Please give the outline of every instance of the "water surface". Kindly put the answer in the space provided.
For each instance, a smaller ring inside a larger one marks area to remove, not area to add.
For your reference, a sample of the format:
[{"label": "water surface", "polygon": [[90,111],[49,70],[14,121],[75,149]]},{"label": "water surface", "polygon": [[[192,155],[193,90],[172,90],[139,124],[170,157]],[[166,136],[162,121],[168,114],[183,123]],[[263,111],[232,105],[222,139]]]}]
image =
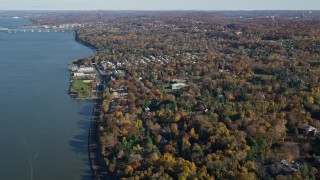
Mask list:
[{"label": "water surface", "polygon": [[[93,52],[88,48],[75,42],[73,33],[10,33],[0,32],[0,144],[0,179],[9,180],[22,180],[33,179],[37,180],[80,179],[87,179],[90,175],[90,167],[88,163],[87,150],[87,131],[89,127],[92,105],[92,101],[78,101],[69,97],[67,93],[68,89],[70,76],[67,68],[66,61],[91,55]],[[0,17],[0,27],[17,28],[30,22],[25,19],[16,19],[5,17]]]}]

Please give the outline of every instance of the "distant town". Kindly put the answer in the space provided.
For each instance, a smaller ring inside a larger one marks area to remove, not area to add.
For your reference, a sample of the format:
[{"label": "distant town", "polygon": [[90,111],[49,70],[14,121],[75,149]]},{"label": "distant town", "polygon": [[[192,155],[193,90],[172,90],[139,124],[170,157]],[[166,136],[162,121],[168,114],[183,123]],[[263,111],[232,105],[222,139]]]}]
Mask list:
[{"label": "distant town", "polygon": [[23,28],[34,29],[73,30],[77,41],[93,49],[96,54],[70,62],[69,67],[71,76],[69,94],[79,99],[96,99],[90,131],[89,154],[93,176],[97,179],[113,178],[144,179],[320,179],[320,173],[320,43],[320,11],[224,11],[218,12],[208,11],[76,11],[74,12],[24,12],[10,12],[15,16],[30,18],[34,23]]}]

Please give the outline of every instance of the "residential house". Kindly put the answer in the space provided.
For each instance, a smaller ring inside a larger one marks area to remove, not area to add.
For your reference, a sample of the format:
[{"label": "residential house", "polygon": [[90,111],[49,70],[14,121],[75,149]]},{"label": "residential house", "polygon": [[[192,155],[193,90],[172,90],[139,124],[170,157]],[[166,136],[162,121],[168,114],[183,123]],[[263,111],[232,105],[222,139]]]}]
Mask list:
[{"label": "residential house", "polygon": [[188,85],[184,83],[175,83],[171,85],[173,90],[178,90],[183,88],[188,87]]}]

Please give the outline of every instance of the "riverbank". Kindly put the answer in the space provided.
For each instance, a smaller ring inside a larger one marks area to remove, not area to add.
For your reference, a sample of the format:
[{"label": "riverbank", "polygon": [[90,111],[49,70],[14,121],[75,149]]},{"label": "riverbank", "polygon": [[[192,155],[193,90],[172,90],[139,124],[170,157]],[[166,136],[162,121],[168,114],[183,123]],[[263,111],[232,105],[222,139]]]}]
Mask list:
[{"label": "riverbank", "polygon": [[96,47],[91,44],[84,41],[80,39],[78,33],[79,35],[78,30],[76,30],[74,31],[75,35],[75,41],[91,49],[94,53],[94,55],[97,55],[98,51]]},{"label": "riverbank", "polygon": [[[96,74],[99,80],[97,84],[96,89],[95,91],[96,95],[94,99],[94,106],[92,110],[91,124],[89,129],[88,138],[88,154],[93,178],[98,180],[103,179],[110,179],[107,173],[107,167],[105,164],[104,159],[102,155],[102,151],[99,139],[99,123],[101,112],[101,108],[103,101],[103,93],[106,81],[106,77],[102,77],[97,66],[93,65],[89,66],[93,68],[94,68]],[[88,43],[83,41],[78,37],[78,33],[76,29],[75,32],[75,38],[76,42],[88,47],[92,50],[93,50],[95,55],[97,54],[97,51],[95,47]],[[80,98],[83,99],[88,99],[86,98]]]}]

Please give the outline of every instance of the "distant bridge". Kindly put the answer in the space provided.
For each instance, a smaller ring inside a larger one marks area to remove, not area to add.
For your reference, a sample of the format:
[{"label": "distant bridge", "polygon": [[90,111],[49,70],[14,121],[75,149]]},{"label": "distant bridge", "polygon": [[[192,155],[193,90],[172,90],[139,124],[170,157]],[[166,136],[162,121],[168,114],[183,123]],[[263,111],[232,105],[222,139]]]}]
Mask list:
[{"label": "distant bridge", "polygon": [[8,28],[4,28],[0,27],[0,31],[8,31],[9,29]]},{"label": "distant bridge", "polygon": [[57,32],[57,30],[49,29],[36,29],[24,28],[12,29],[0,27],[0,32],[15,33],[20,33],[33,32],[31,33],[36,32],[51,32],[49,31]]}]

